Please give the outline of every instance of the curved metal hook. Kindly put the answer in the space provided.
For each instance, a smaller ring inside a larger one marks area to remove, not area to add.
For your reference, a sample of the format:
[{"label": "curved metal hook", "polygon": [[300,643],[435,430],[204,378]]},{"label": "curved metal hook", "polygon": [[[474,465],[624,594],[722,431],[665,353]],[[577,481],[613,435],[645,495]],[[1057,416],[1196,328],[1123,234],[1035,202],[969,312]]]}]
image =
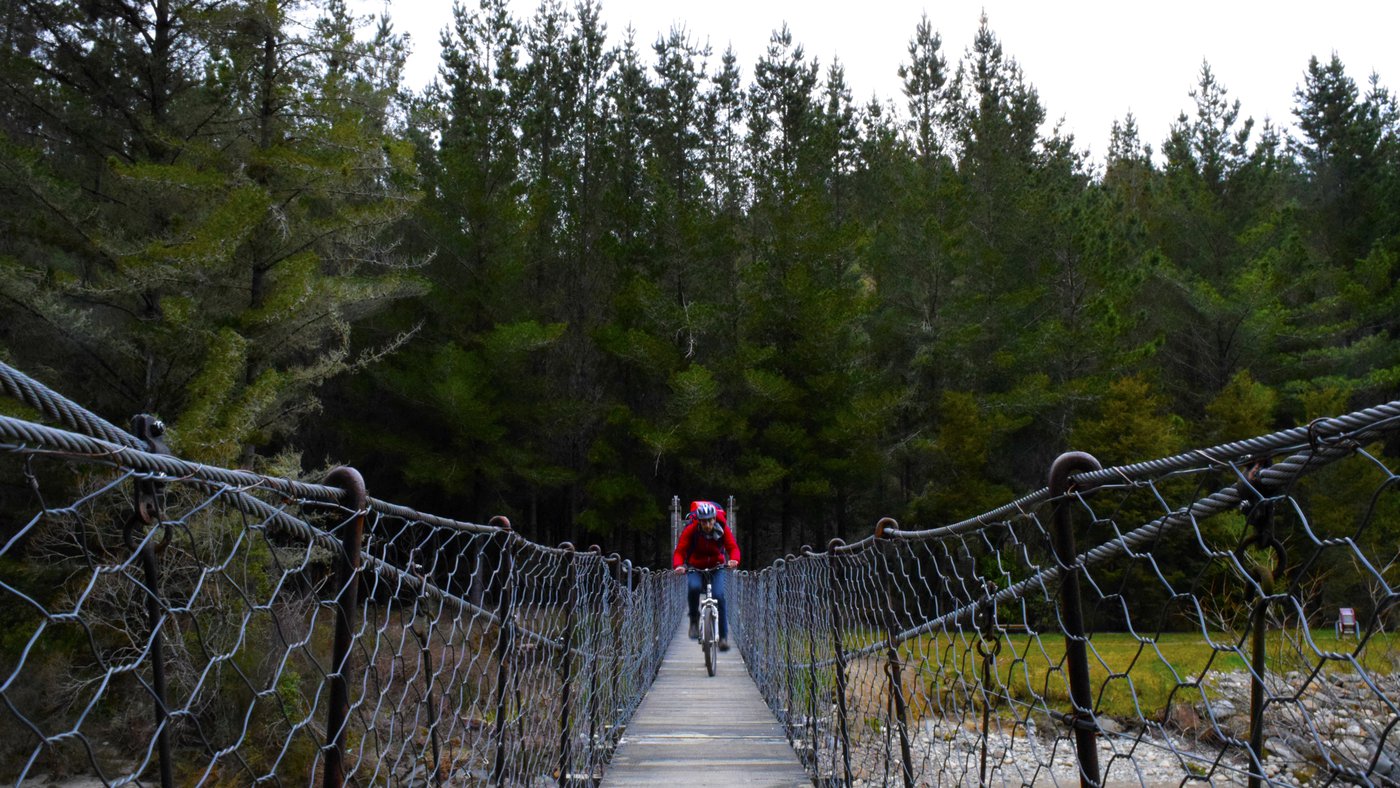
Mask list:
[{"label": "curved metal hook", "polygon": [[1083,472],[1090,472],[1103,469],[1101,463],[1093,456],[1084,452],[1072,451],[1061,454],[1054,462],[1051,467],[1048,484],[1049,492],[1052,497],[1057,497],[1069,491],[1073,486],[1070,479],[1072,475]]},{"label": "curved metal hook", "polygon": [[883,517],[876,523],[875,530],[875,535],[876,539],[883,539],[888,537],[886,532],[890,529],[897,529],[899,525],[895,519],[890,517]]}]

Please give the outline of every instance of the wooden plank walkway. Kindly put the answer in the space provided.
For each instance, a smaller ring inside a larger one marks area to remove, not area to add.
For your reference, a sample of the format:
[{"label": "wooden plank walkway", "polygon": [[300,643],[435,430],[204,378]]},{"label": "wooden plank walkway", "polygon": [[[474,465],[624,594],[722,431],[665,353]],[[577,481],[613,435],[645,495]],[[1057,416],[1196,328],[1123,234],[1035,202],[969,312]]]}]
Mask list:
[{"label": "wooden plank walkway", "polygon": [[811,787],[812,782],[801,766],[775,717],[764,703],[736,648],[721,654],[715,677],[706,676],[702,652],[695,642],[687,639],[684,620],[667,651],[657,678],[625,732],[618,749],[601,782],[602,788],[624,788],[632,786],[664,786],[672,788],[723,786]]}]

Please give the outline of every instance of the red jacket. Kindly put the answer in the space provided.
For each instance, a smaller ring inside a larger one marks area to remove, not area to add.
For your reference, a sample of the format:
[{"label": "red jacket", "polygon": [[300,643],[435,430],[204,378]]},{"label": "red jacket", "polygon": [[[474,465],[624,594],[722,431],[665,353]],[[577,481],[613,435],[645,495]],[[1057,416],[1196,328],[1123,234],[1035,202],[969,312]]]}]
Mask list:
[{"label": "red jacket", "polygon": [[724,564],[726,560],[739,561],[740,551],[730,529],[726,525],[720,539],[716,540],[705,537],[697,522],[691,521],[684,528],[679,538],[673,556],[673,568],[688,565],[695,568],[706,569],[718,567]]}]

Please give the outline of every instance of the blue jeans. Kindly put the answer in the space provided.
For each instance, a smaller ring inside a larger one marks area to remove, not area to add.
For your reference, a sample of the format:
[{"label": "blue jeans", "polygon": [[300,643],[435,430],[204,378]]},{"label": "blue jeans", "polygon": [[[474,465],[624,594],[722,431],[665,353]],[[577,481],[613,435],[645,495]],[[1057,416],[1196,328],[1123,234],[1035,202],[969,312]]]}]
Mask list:
[{"label": "blue jeans", "polygon": [[[725,578],[727,573],[718,569],[708,571],[711,577],[711,593],[718,600],[719,623],[719,631],[721,639],[727,639],[727,624],[725,586]],[[705,575],[700,572],[692,572],[687,574],[689,615],[691,622],[697,622],[699,617],[699,598],[704,587]]]}]

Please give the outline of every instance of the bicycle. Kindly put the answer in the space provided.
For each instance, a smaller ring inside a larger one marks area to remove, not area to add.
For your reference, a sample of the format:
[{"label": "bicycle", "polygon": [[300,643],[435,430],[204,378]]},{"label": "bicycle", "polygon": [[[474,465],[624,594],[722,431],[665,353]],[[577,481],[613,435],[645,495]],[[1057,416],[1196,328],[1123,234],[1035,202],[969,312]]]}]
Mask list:
[{"label": "bicycle", "polygon": [[720,569],[708,569],[704,570],[691,568],[687,571],[704,574],[704,588],[699,601],[700,620],[699,625],[699,640],[704,656],[707,673],[710,677],[714,676],[717,668],[719,645],[719,619],[718,600],[712,595],[712,573]]}]

